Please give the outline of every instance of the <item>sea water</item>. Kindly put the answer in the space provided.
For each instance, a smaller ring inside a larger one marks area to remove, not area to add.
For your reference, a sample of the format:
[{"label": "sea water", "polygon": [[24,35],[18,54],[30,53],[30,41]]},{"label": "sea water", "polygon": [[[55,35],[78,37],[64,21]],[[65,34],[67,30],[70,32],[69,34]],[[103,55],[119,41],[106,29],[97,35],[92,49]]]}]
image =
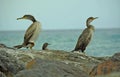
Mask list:
[{"label": "sea water", "polygon": [[[120,29],[96,29],[94,33],[91,41],[87,47],[85,51],[87,55],[92,56],[110,56],[117,52],[120,52]],[[41,50],[43,44],[46,42],[50,44],[52,44],[48,46],[49,49],[58,50],[63,50],[69,52],[73,50],[74,49],[77,42],[78,38],[82,32],[84,30],[45,30],[44,32],[44,30],[40,32],[40,35],[35,44],[35,45],[33,49],[40,50]],[[2,43],[10,47],[12,47],[16,45],[22,44],[24,37],[25,31],[0,31],[0,43]]]}]

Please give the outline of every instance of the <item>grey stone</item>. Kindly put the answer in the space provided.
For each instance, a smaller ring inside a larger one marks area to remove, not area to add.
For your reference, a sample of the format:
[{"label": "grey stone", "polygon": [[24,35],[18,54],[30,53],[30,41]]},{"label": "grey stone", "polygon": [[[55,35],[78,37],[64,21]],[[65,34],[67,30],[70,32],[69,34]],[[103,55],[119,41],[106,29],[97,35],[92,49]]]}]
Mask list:
[{"label": "grey stone", "polygon": [[4,73],[0,72],[0,77],[6,77],[6,75]]},{"label": "grey stone", "polygon": [[43,60],[39,59],[35,59],[35,63],[32,67],[31,69],[21,71],[14,77],[90,77],[87,75],[88,74],[84,72],[78,68],[72,66],[64,63],[63,62],[53,61]]},{"label": "grey stone", "polygon": [[24,65],[20,64],[17,60],[16,58],[9,54],[5,51],[4,50],[0,50],[0,72],[4,73],[5,74],[12,73],[10,74],[15,74],[19,71],[24,69]]},{"label": "grey stone", "polygon": [[116,53],[111,57],[111,60],[116,61],[120,61],[120,52]]}]

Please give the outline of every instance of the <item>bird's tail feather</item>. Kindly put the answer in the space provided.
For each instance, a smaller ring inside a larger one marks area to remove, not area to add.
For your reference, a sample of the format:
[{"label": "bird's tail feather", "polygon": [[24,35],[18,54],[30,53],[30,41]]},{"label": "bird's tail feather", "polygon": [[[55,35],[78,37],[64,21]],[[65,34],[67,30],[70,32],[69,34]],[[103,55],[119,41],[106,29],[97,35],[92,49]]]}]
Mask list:
[{"label": "bird's tail feather", "polygon": [[23,47],[23,45],[18,45],[13,47],[19,49]]}]

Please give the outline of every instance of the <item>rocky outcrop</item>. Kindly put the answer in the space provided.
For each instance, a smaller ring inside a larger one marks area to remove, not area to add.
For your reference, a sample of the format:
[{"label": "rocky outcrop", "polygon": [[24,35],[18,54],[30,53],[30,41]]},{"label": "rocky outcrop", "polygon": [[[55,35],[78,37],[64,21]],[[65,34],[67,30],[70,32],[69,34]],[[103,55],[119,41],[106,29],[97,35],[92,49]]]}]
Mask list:
[{"label": "rocky outcrop", "polygon": [[27,63],[26,70],[24,70],[18,73],[15,77],[89,77],[88,74],[81,70],[77,68],[72,66],[73,65],[69,65],[65,63],[57,61],[44,60],[40,59],[33,59],[33,60]]},{"label": "rocky outcrop", "polygon": [[92,77],[99,75],[104,75],[116,72],[120,72],[120,53],[117,53],[114,55],[108,60],[102,63],[101,63],[94,67],[90,73],[90,76],[94,76]]},{"label": "rocky outcrop", "polygon": [[[92,76],[103,75],[114,72],[119,72],[119,67],[120,57],[118,53],[111,57],[96,57],[88,56],[82,53],[76,53],[68,52],[61,50],[33,50],[15,49],[11,48],[6,46],[7,45],[1,44],[0,45],[0,77],[89,77],[89,75]],[[112,72],[111,70],[112,68]]]},{"label": "rocky outcrop", "polygon": [[24,69],[24,64],[20,63],[15,57],[5,52],[7,51],[4,50],[0,50],[0,77],[6,77],[4,76],[11,77],[19,71]]}]

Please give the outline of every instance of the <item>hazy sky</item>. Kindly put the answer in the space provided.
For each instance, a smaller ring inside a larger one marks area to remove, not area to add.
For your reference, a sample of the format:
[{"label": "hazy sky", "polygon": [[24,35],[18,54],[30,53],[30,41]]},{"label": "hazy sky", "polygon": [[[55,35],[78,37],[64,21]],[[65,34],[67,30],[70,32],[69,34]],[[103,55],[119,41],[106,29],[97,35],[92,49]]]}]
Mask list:
[{"label": "hazy sky", "polygon": [[19,17],[21,17],[25,14],[30,14],[34,16],[37,20],[41,22],[43,30],[44,29],[78,29],[85,28],[85,23],[87,18],[91,16],[96,17],[100,17],[92,23],[95,27],[96,28],[120,28],[120,0],[0,0],[0,31],[3,30],[26,30],[31,23],[31,21],[23,20],[15,20]]}]

